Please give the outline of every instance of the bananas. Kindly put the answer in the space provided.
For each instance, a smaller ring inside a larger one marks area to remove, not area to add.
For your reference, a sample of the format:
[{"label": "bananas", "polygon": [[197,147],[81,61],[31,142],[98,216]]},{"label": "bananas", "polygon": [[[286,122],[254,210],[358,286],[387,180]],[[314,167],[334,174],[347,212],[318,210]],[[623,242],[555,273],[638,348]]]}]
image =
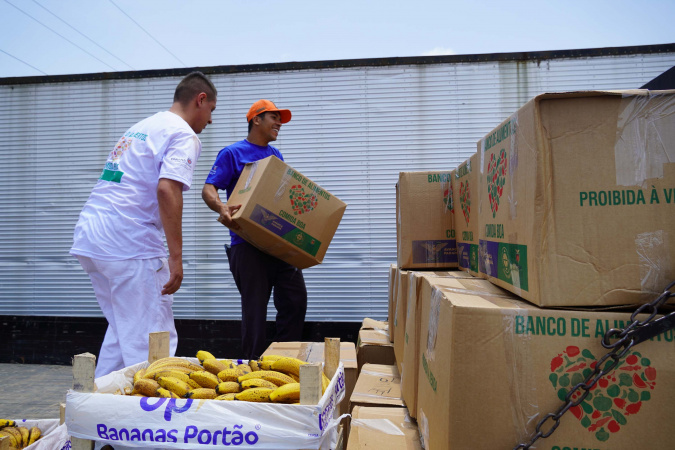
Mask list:
[{"label": "bananas", "polygon": [[[215,358],[213,354],[204,350],[199,350],[196,355],[199,364],[193,363],[184,358],[170,357],[159,359],[145,368],[138,370],[133,376],[133,388],[125,387],[121,394],[151,397],[181,398],[228,401],[272,402],[289,404],[298,402],[300,395],[299,373],[300,366],[307,363],[296,358],[277,355],[266,355],[260,359],[238,364],[232,360]],[[13,444],[17,442],[28,442],[31,438],[30,430],[22,432],[18,430],[4,434],[12,437],[12,447],[21,448]],[[12,421],[0,420],[0,433],[4,433],[7,427],[12,425]],[[323,392],[331,381],[322,373]]]},{"label": "bananas", "polygon": [[241,386],[239,383],[232,381],[226,381],[220,383],[216,386],[215,390],[218,395],[222,395],[232,393],[237,393],[241,391]]},{"label": "bananas", "polygon": [[207,371],[201,370],[203,371],[197,371],[190,373],[189,378],[197,383],[202,388],[207,388],[214,389],[220,383],[220,379],[215,375]]},{"label": "bananas", "polygon": [[15,421],[3,419],[0,419],[0,438],[5,438],[9,439],[10,449],[22,449],[36,442],[42,435],[41,430],[37,427],[32,427],[29,429],[23,426],[17,426]]},{"label": "bananas", "polygon": [[203,365],[204,361],[210,359],[215,359],[215,356],[209,352],[204,350],[199,350],[196,355],[196,356],[200,363],[201,364]]},{"label": "bananas", "polygon": [[253,388],[265,388],[276,389],[277,385],[271,382],[260,378],[252,378],[243,381],[240,383],[242,390]]},{"label": "bananas", "polygon": [[283,403],[291,403],[298,402],[300,398],[300,383],[290,383],[281,386],[275,389],[270,395],[270,399],[272,402]]},{"label": "bananas", "polygon": [[198,389],[193,389],[187,392],[186,398],[199,399],[215,399],[217,396],[215,389],[207,388],[196,388]]},{"label": "bananas", "polygon": [[157,382],[160,386],[174,393],[182,398],[186,398],[186,394],[192,389],[190,385],[183,381],[173,377],[158,377]]},{"label": "bananas", "polygon": [[241,383],[246,380],[256,378],[260,378],[264,380],[269,381],[273,383],[278,386],[280,386],[284,384],[293,383],[296,381],[289,376],[280,372],[272,371],[267,371],[259,370],[261,371],[252,372],[248,374],[244,375],[238,377],[238,382]]},{"label": "bananas", "polygon": [[7,426],[12,427],[16,426],[16,422],[12,420],[4,419],[0,419],[0,429],[7,427]]},{"label": "bananas", "polygon": [[270,394],[274,391],[269,388],[250,388],[234,395],[235,400],[243,401],[256,402],[270,402]]},{"label": "bananas", "polygon": [[296,358],[288,357],[283,357],[272,362],[271,366],[271,370],[282,372],[291,375],[299,376],[299,367],[307,363]]}]

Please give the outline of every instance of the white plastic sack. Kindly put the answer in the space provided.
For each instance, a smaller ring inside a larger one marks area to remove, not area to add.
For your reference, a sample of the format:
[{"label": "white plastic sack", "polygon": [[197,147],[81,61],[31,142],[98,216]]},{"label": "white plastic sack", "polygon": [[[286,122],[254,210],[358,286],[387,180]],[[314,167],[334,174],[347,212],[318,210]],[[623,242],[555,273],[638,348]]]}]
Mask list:
[{"label": "white plastic sack", "polygon": [[41,429],[42,437],[33,444],[24,448],[26,450],[69,450],[71,447],[70,438],[67,432],[67,427],[65,425],[59,425],[59,419],[38,419],[34,420],[26,419],[11,419],[16,421],[17,426],[21,426],[29,428],[35,426]]},{"label": "white plastic sack", "polygon": [[131,385],[134,372],[148,363],[146,362],[117,371],[96,380],[97,393],[81,393],[70,390],[66,396],[66,423],[70,436],[97,441],[97,448],[107,443],[117,449],[231,449],[232,447],[281,450],[286,449],[326,449],[335,448],[339,419],[333,417],[338,403],[345,397],[344,368],[342,363],[317,406],[227,401],[155,398],[107,394]]}]

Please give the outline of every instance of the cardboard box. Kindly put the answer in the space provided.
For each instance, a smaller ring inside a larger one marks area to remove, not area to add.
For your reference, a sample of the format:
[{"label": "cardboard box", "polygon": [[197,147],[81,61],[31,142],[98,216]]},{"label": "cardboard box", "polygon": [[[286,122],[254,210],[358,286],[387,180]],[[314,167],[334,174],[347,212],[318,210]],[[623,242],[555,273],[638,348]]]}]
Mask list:
[{"label": "cardboard box", "polygon": [[463,271],[454,272],[414,272],[409,281],[410,285],[416,285],[416,290],[409,289],[410,294],[407,304],[406,325],[401,376],[401,388],[404,400],[409,410],[411,417],[417,418],[418,376],[419,368],[421,364],[420,357],[420,325],[422,298],[430,299],[433,289],[442,287],[457,292],[478,292],[493,295],[502,295],[516,298],[511,294],[486,280],[474,277]]},{"label": "cardboard box", "polygon": [[435,269],[454,268],[458,267],[453,206],[453,187],[451,173],[447,172],[401,172],[396,186],[397,204],[397,257],[398,267],[404,269]]},{"label": "cardboard box", "polygon": [[[262,355],[272,355],[291,356],[310,363],[324,363],[324,342],[273,342],[265,351]],[[344,364],[345,382],[345,399],[349,399],[356,383],[358,374],[355,344],[350,342],[340,342],[340,361]],[[348,401],[342,401],[338,407],[340,414],[348,414]]]},{"label": "cardboard box", "polygon": [[242,204],[242,208],[233,215],[234,222],[242,228],[236,233],[247,241],[261,250],[301,269],[313,266],[321,263],[346,209],[346,204],[276,157],[271,156],[262,160],[246,165],[234,189],[227,201],[228,205]]},{"label": "cardboard box", "polygon": [[383,330],[360,329],[356,350],[357,361],[359,373],[365,363],[375,364],[394,365],[395,363],[394,347],[389,338],[389,333]]},{"label": "cardboard box", "polygon": [[360,372],[355,386],[350,399],[350,411],[356,406],[393,406],[406,407],[402,398],[400,386],[400,375],[395,365],[365,364]]},{"label": "cardboard box", "polygon": [[[418,424],[427,449],[491,449],[512,448],[530,437],[536,425],[546,414],[556,412],[563,402],[564,395],[591,373],[594,361],[608,353],[600,342],[608,328],[623,328],[630,320],[630,313],[584,310],[542,309],[519,299],[480,295],[468,295],[441,288],[434,291],[440,293],[422,301],[421,362],[419,373]],[[537,441],[536,448],[555,450],[570,449],[632,450],[638,448],[661,450],[673,448],[672,434],[664,421],[675,409],[675,359],[673,355],[674,334],[671,330],[656,338],[633,347],[615,370],[598,382],[583,403],[567,412],[562,418],[559,426],[549,438]]]},{"label": "cardboard box", "polygon": [[404,408],[380,407],[369,407],[355,406],[352,412],[352,423],[347,450],[380,449],[395,450],[422,450],[418,427],[410,418]]},{"label": "cardboard box", "polygon": [[405,333],[405,325],[407,305],[407,301],[409,294],[408,289],[408,276],[410,272],[406,270],[399,270],[397,289],[396,309],[394,319],[394,349],[397,367],[400,373],[403,356],[403,352]]},{"label": "cardboard box", "polygon": [[393,273],[391,272],[392,267],[390,267],[390,281],[389,290],[391,294],[388,310],[388,319],[390,339],[392,343],[394,342],[395,326],[396,305],[398,293],[398,286],[400,274],[399,269],[393,264]]},{"label": "cardboard box", "polygon": [[652,301],[675,277],[675,227],[673,223],[673,206],[675,202],[675,116],[675,91],[637,91],[579,92],[538,95],[478,142],[481,157],[480,220],[480,271],[496,284],[540,306],[595,306],[637,304]]},{"label": "cardboard box", "polygon": [[477,152],[459,166],[453,171],[454,177],[454,186],[453,193],[455,217],[454,223],[456,234],[458,257],[458,268],[467,271],[474,276],[480,277],[478,252],[479,248],[479,224],[478,205],[480,181],[480,154]]}]

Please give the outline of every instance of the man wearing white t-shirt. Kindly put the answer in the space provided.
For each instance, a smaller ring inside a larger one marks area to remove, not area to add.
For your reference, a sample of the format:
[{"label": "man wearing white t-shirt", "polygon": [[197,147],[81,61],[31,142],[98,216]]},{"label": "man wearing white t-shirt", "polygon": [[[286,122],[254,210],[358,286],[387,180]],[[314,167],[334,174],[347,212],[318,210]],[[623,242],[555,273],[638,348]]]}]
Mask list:
[{"label": "man wearing white t-shirt", "polygon": [[[168,111],[160,112],[135,124],[119,139],[108,157],[101,175],[81,213],[74,232],[74,244],[69,253],[76,256],[91,280],[97,300],[108,322],[108,326],[98,359],[95,376],[98,377],[148,359],[148,333],[160,331],[170,331],[170,352],[173,357],[177,346],[177,337],[172,310],[173,294],[179,289],[183,278],[182,251],[182,225],[183,191],[190,189],[195,165],[201,153],[201,143],[197,135],[211,122],[211,115],[216,106],[217,92],[213,83],[200,72],[191,72],[179,83],[175,91],[173,104]],[[163,241],[165,235],[169,252],[168,259]]]}]

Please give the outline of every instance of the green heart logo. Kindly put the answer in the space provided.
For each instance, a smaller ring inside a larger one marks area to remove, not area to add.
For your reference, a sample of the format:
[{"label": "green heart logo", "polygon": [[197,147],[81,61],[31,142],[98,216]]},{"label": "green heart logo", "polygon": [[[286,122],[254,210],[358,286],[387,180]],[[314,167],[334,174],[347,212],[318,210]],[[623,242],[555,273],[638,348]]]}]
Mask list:
[{"label": "green heart logo", "polygon": [[505,149],[500,150],[499,157],[495,157],[494,153],[491,154],[488,164],[487,172],[488,194],[490,206],[493,214],[493,218],[495,217],[499,207],[500,199],[503,193],[503,188],[506,179],[507,159],[507,155]]},{"label": "green heart logo", "polygon": [[289,195],[291,206],[295,215],[311,212],[317,205],[318,201],[317,195],[314,192],[311,196],[306,193],[301,185],[293,185],[289,191],[290,195]]},{"label": "green heart logo", "polygon": [[[633,351],[617,365],[614,370],[600,379],[594,386],[581,404],[570,408],[571,412],[589,432],[593,432],[598,441],[605,442],[623,426],[627,424],[628,416],[638,414],[644,403],[650,400],[652,391],[656,385],[656,370],[651,366],[651,362],[637,351]],[[579,347],[570,346],[551,360],[551,372],[549,379],[562,402],[571,388],[584,381],[587,376],[594,371],[597,360],[589,350],[580,351]],[[577,392],[571,397],[573,401],[583,393]]]}]

